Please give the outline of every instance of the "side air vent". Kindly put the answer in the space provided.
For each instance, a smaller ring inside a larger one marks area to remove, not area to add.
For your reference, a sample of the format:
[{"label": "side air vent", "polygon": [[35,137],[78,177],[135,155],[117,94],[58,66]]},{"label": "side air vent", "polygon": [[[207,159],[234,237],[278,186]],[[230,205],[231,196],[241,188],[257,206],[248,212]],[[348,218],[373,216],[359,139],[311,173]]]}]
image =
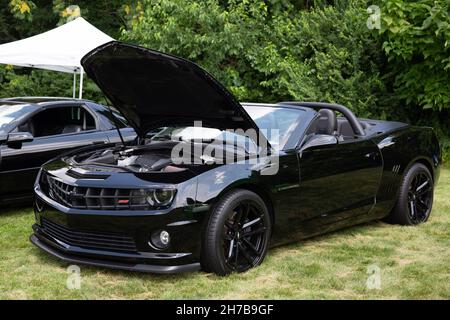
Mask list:
[{"label": "side air vent", "polygon": [[401,166],[399,165],[394,165],[392,169],[392,172],[396,173],[397,174],[398,174]]}]

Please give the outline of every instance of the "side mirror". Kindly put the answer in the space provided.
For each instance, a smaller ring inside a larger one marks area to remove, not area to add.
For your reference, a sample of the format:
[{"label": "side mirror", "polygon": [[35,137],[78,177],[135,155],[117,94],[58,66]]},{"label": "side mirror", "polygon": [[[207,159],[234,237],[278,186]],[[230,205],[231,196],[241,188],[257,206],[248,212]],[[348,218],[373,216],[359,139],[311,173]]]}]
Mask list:
[{"label": "side mirror", "polygon": [[333,135],[314,135],[308,140],[306,142],[301,148],[301,150],[304,150],[315,146],[330,145],[337,144],[338,142],[338,138]]},{"label": "side mirror", "polygon": [[13,133],[9,133],[7,140],[7,145],[12,148],[16,148],[20,149],[22,147],[22,143],[25,142],[30,142],[34,140],[34,138],[32,134],[28,132],[17,132]]}]

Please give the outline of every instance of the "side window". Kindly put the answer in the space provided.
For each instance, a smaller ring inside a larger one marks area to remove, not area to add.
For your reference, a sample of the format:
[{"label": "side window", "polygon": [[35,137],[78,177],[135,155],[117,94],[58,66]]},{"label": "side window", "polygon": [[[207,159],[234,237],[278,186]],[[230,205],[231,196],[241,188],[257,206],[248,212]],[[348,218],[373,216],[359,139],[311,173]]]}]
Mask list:
[{"label": "side window", "polygon": [[35,115],[29,120],[17,128],[20,131],[30,132],[35,138],[64,134],[68,134],[92,130],[96,129],[96,125],[95,120],[91,114],[84,108],[80,106],[71,106],[67,107],[52,108],[42,111]]}]

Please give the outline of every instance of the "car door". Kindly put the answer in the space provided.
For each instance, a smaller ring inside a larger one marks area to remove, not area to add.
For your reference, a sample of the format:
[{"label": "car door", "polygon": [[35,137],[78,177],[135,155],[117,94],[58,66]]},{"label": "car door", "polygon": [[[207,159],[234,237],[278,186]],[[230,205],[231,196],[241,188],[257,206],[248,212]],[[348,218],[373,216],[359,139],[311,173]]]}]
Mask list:
[{"label": "car door", "polygon": [[[17,146],[12,147],[5,144],[1,146],[2,170],[0,174],[2,183],[0,185],[3,200],[32,196],[32,188],[37,174],[42,164],[55,157],[63,153],[74,149],[93,144],[100,144],[109,142],[108,138],[105,132],[99,130],[98,126],[95,124],[88,129],[77,132],[69,132],[35,137],[33,141],[22,143],[19,149]],[[50,115],[52,114],[51,110],[57,110],[54,107],[40,112],[46,112]],[[15,131],[20,131],[18,127]],[[84,109],[84,107],[77,106]],[[51,132],[52,128],[48,130]]]},{"label": "car door", "polygon": [[350,141],[342,141],[335,143],[311,146],[298,152],[300,175],[299,202],[299,213],[303,221],[317,218],[330,222],[368,213],[374,204],[382,172],[382,157],[376,144],[369,139],[357,138]]}]

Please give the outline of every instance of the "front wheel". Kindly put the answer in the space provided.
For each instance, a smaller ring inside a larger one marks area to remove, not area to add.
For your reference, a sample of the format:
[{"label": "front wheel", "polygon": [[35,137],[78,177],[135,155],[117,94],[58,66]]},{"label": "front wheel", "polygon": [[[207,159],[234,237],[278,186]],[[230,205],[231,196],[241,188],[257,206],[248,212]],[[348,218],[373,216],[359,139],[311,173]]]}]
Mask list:
[{"label": "front wheel", "polygon": [[203,268],[219,275],[226,275],[232,272],[243,272],[260,264],[263,260],[266,254],[271,231],[271,219],[267,208],[263,200],[256,194],[250,191],[238,189],[227,194],[221,198],[215,207],[209,219],[203,243],[202,254]]},{"label": "front wheel", "polygon": [[416,163],[406,172],[400,187],[398,198],[395,206],[388,219],[389,222],[405,225],[416,225],[424,222],[428,219],[432,209],[434,188],[433,179],[431,174],[427,167],[420,163]]}]

